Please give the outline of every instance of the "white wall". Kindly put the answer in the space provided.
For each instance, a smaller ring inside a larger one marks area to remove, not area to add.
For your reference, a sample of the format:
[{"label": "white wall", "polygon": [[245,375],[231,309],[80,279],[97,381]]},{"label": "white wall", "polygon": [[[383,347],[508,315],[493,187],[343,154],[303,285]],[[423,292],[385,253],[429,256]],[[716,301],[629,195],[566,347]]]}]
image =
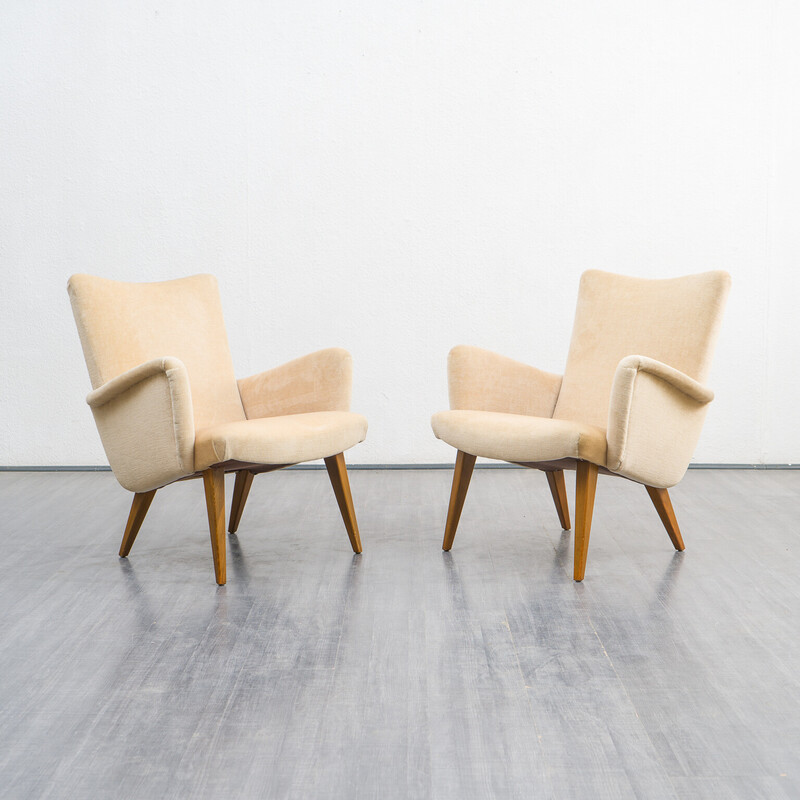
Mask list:
[{"label": "white wall", "polygon": [[643,276],[668,276],[715,268],[729,269],[735,283],[711,383],[718,394],[695,458],[701,462],[790,462],[800,460],[800,361],[797,357],[800,235],[800,7],[794,0],[674,2],[367,2],[115,2],[5,0],[0,9],[0,465],[105,463],[85,398],[89,385],[65,291],[67,275],[79,270],[126,280],[154,280],[207,271],[219,276],[236,369],[243,376],[328,344],[347,347],[356,359],[354,407],[371,419],[369,440],[348,456],[351,463],[451,461],[453,452],[430,434],[429,414],[446,406],[445,356],[453,343],[475,343],[558,372],[565,361],[579,273],[590,266]]}]

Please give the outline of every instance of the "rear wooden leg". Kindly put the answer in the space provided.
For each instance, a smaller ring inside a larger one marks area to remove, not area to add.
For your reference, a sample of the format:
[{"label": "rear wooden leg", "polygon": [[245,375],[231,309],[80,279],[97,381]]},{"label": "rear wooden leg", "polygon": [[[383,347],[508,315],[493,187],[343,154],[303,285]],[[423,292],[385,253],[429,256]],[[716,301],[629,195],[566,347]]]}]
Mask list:
[{"label": "rear wooden leg", "polygon": [[362,552],[362,546],[352,499],[347,471],[343,453],[338,454],[324,459],[334,492],[348,535],[353,551],[358,554]]},{"label": "rear wooden leg", "polygon": [[598,466],[584,461],[578,461],[577,465],[576,488],[576,517],[574,551],[574,581],[583,581],[585,573],[598,471]]},{"label": "rear wooden leg", "polygon": [[453,480],[443,543],[443,550],[448,551],[452,548],[456,532],[476,460],[476,456],[465,453],[461,451],[457,451]]},{"label": "rear wooden leg", "polygon": [[674,546],[677,551],[683,551],[685,547],[670,498],[667,489],[660,489],[649,486],[645,487],[670,538]]},{"label": "rear wooden leg", "polygon": [[231,506],[228,529],[229,533],[233,534],[237,531],[244,507],[246,503],[252,483],[255,474],[247,470],[238,470],[236,474],[235,482]]},{"label": "rear wooden leg", "polygon": [[566,488],[563,470],[546,471],[547,479],[562,529],[567,531],[571,528]]},{"label": "rear wooden leg", "polygon": [[226,584],[226,542],[225,531],[224,470],[211,468],[202,472],[205,493],[215,574],[217,584],[222,585]]},{"label": "rear wooden leg", "polygon": [[135,494],[122,540],[119,552],[119,557],[127,557],[130,551],[155,495],[156,489],[151,491]]}]

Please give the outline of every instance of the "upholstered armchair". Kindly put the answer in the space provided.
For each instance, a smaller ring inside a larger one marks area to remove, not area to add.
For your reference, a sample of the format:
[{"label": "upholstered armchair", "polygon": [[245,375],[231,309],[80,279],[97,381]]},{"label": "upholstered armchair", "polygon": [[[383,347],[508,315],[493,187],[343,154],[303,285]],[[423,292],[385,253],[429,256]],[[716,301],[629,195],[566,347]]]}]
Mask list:
[{"label": "upholstered armchair", "polygon": [[644,485],[677,551],[685,548],[668,492],[685,474],[714,393],[705,386],[731,280],[727,272],[717,271],[664,280],[639,279],[590,270],[582,275],[571,343],[563,376],[549,373],[476,347],[458,346],[449,353],[448,378],[451,410],[435,414],[431,420],[435,435],[458,450],[442,549],[451,550],[476,458],[482,456],[545,471],[561,525],[568,531],[570,522],[563,470],[576,470],[576,522],[574,540],[574,581],[584,579],[598,473],[620,476]]},{"label": "upholstered armchair", "polygon": [[353,361],[345,349],[326,349],[239,381],[234,376],[216,280],[208,274],[155,283],[127,283],[76,274],[69,280],[68,290],[93,388],[88,398],[109,463],[119,483],[135,495],[119,553],[122,558],[128,555],[157,489],[181,479],[203,477],[216,581],[221,585],[226,583],[226,563],[224,474],[236,472],[228,531],[236,532],[254,475],[301,462],[324,459],[354,553],[362,550],[343,453],[365,439],[367,419],[349,411]]}]

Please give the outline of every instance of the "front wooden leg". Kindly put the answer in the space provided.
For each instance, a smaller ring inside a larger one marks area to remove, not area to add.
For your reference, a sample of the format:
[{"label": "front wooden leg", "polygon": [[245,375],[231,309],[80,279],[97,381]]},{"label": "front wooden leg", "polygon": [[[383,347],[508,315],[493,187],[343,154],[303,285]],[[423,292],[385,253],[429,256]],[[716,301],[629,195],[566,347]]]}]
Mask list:
[{"label": "front wooden leg", "polygon": [[451,550],[471,478],[476,460],[476,456],[461,451],[457,451],[456,461],[443,543],[442,547],[445,552]]},{"label": "front wooden leg", "polygon": [[157,490],[151,490],[151,491],[135,494],[122,540],[119,552],[119,557],[127,557],[130,551],[147,513]]},{"label": "front wooden leg", "polygon": [[576,517],[574,551],[574,580],[579,582],[583,580],[585,573],[598,471],[598,466],[584,461],[578,461],[577,465],[576,488]]},{"label": "front wooden leg", "polygon": [[218,469],[210,468],[202,472],[205,492],[215,574],[217,584],[222,585],[226,584],[226,557],[224,469]]},{"label": "front wooden leg", "polygon": [[571,527],[564,474],[564,470],[547,470],[546,475],[551,493],[557,512],[563,530],[569,530]]},{"label": "front wooden leg", "polygon": [[645,487],[674,546],[677,551],[683,551],[685,547],[668,491],[667,489],[660,489],[649,486]]},{"label": "front wooden leg", "polygon": [[344,522],[353,551],[358,554],[362,552],[362,546],[352,499],[347,471],[343,453],[332,456],[324,459],[325,463],[338,505]]}]

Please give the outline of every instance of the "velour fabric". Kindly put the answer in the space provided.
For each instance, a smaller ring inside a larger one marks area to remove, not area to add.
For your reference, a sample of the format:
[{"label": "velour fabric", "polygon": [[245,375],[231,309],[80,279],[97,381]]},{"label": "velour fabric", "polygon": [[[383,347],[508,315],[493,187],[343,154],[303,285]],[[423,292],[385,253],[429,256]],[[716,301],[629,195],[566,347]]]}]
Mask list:
[{"label": "velour fabric", "polygon": [[154,359],[139,365],[117,376],[88,394],[85,402],[92,408],[99,408],[147,378],[160,373],[180,375],[188,381],[188,373],[183,362],[176,358],[167,357]]},{"label": "velour fabric", "polygon": [[515,462],[549,461],[567,457],[588,461],[655,488],[669,488],[679,481],[689,465],[713,392],[705,386],[730,284],[730,275],[717,271],[664,280],[639,279],[593,270],[582,275],[571,343],[563,378],[473,347],[454,347],[447,361],[451,411],[433,415],[432,424],[436,437],[469,454]]},{"label": "velour fabric", "polygon": [[573,332],[561,389],[553,416],[559,419],[571,419],[598,426],[606,426],[612,384],[617,366],[623,358],[637,353],[660,361],[702,383],[707,379],[731,279],[727,272],[717,271],[669,279],[642,279],[591,270],[584,273],[581,279]]},{"label": "velour fabric", "polygon": [[350,407],[352,380],[352,356],[343,348],[328,348],[294,360],[277,367],[237,381],[245,413],[248,419],[322,411],[348,411]]},{"label": "velour fabric", "polygon": [[197,431],[195,446],[195,468],[201,471],[214,464],[231,460],[264,464],[291,464],[328,457],[343,452],[364,440],[368,423],[363,416],[348,412],[332,411],[295,414],[233,422]]},{"label": "velour fabric", "polygon": [[119,483],[132,492],[143,492],[160,487],[194,472],[194,452],[195,434],[191,390],[186,369],[178,359],[155,359],[120,376],[91,393],[88,398],[108,461]]},{"label": "velour fabric", "polygon": [[546,372],[482,348],[461,345],[453,348],[448,355],[448,384],[451,409],[467,409],[551,417],[558,397],[561,384],[561,376]]},{"label": "velour fabric", "polygon": [[687,375],[672,367],[654,359],[639,355],[631,355],[621,360],[617,367],[612,385],[611,404],[613,405],[615,390],[615,384],[625,376],[632,376],[639,371],[648,373],[665,381],[699,403],[710,403],[714,398],[714,393],[707,387]]},{"label": "velour fabric", "polygon": [[436,436],[457,449],[472,455],[513,462],[536,462],[572,458],[586,460],[605,466],[606,454],[606,438],[604,429],[570,421],[516,414],[467,410],[451,410],[433,414],[432,427]]},{"label": "velour fabric", "polygon": [[353,361],[346,351],[336,348],[320,351],[236,383],[230,355],[216,280],[209,274],[156,283],[126,283],[78,274],[69,279],[68,290],[93,388],[88,397],[111,469],[123,487],[135,492],[149,491],[223,461],[234,460],[268,464],[289,464],[335,455],[364,440],[367,421],[349,411]]},{"label": "velour fabric", "polygon": [[691,378],[656,361],[638,356],[631,356],[621,361],[612,386],[607,433],[608,446],[607,466],[610,470],[656,488],[668,488],[678,483],[684,475],[699,437],[709,404],[714,393]]},{"label": "velour fabric", "polygon": [[230,355],[216,279],[209,274],[153,283],[127,283],[86,275],[74,275],[69,280],[68,289],[92,383],[95,389],[136,366],[158,358],[171,357],[179,359],[186,367],[191,387],[196,429],[245,418]]}]

